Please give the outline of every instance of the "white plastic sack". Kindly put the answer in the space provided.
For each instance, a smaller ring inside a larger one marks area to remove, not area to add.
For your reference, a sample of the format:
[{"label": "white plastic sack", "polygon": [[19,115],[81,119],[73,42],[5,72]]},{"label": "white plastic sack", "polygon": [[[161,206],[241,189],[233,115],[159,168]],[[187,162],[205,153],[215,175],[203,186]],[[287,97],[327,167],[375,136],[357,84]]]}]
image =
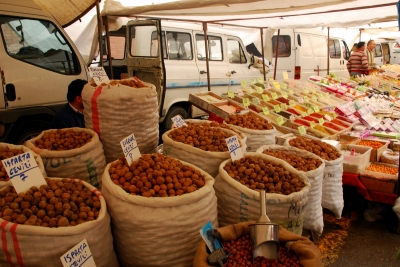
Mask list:
[{"label": "white plastic sack", "polygon": [[[260,211],[259,192],[246,187],[229,176],[223,168],[231,159],[223,162],[219,168],[219,173],[215,180],[214,186],[218,201],[218,220],[220,227],[247,221],[257,221],[260,216]],[[263,154],[252,152],[246,152],[244,157],[251,156],[264,159],[278,164],[282,164],[290,173],[296,173],[304,183],[305,187],[301,191],[293,193],[289,195],[284,195],[272,193],[266,193],[266,203],[267,215],[272,222],[280,225],[291,232],[301,235],[303,226],[304,215],[308,200],[308,194],[310,187],[307,177],[282,160]]]},{"label": "white plastic sack", "polygon": [[396,199],[395,204],[393,207],[393,210],[396,214],[400,221],[400,197]]},{"label": "white plastic sack", "polygon": [[142,196],[128,194],[121,188],[113,183],[108,172],[111,164],[108,164],[103,176],[103,187],[102,191],[106,200],[112,220],[112,226],[115,248],[120,264],[125,267],[163,267],[167,266],[182,267],[191,266],[197,247],[201,240],[199,231],[204,224],[211,220],[213,227],[217,227],[217,201],[213,187],[214,179],[209,175],[195,166],[182,161],[184,165],[189,165],[200,171],[205,178],[205,186],[194,192],[180,196],[147,198]]},{"label": "white plastic sack", "polygon": [[[32,150],[26,146],[24,145],[16,145],[5,143],[0,143],[0,148],[13,149],[13,150],[18,149],[16,150],[21,150],[25,153],[31,151],[38,165],[38,167],[43,175],[43,177],[47,177],[46,171],[41,157]],[[4,181],[0,181],[0,184],[5,183]]]},{"label": "white plastic sack", "polygon": [[36,147],[35,141],[41,139],[44,134],[56,131],[57,130],[45,130],[38,136],[27,141],[25,145],[42,157],[44,166],[49,177],[74,178],[82,180],[100,189],[102,175],[106,164],[103,146],[98,137],[97,133],[90,129],[73,127],[75,128],[66,128],[79,132],[85,132],[93,137],[90,142],[81,147],[74,149],[62,151],[53,151]]},{"label": "white plastic sack", "polygon": [[85,126],[97,132],[103,145],[107,163],[111,162],[124,155],[120,143],[123,139],[133,133],[136,139],[140,151],[142,154],[155,152],[159,141],[159,121],[157,93],[154,85],[142,82],[149,87],[139,88],[133,88],[128,86],[122,85],[92,87],[90,83],[86,84],[82,92],[84,110]]},{"label": "white plastic sack", "polygon": [[93,221],[89,221],[75,226],[55,228],[50,228],[38,226],[22,225],[6,221],[0,218],[0,227],[2,230],[2,240],[3,246],[0,252],[0,266],[35,266],[58,267],[62,266],[60,257],[84,239],[86,239],[93,257],[95,263],[97,267],[115,267],[119,266],[113,247],[113,238],[111,233],[110,220],[105,200],[100,191],[95,188],[88,183],[82,182],[86,187],[97,195],[101,203],[101,207],[99,215],[97,219]]},{"label": "white plastic sack", "polygon": [[[228,151],[224,152],[215,152],[205,151],[201,149],[193,147],[189,145],[179,142],[172,140],[168,135],[173,129],[164,133],[162,137],[163,141],[163,153],[174,158],[185,161],[196,166],[209,174],[214,178],[218,173],[219,167],[222,162],[230,158],[230,154]],[[221,128],[222,131],[228,132],[232,134],[232,136],[236,134],[232,131]],[[243,151],[246,150],[241,146]]]},{"label": "white plastic sack", "polygon": [[[343,168],[343,154],[339,158],[329,161],[322,159],[325,163],[324,174],[322,184],[322,202],[321,200],[322,207],[328,209],[333,212],[336,217],[340,218],[344,207],[343,190],[342,184]],[[290,146],[289,141],[291,139],[287,139],[284,144],[286,146]]]},{"label": "white plastic sack", "polygon": [[300,172],[306,175],[310,183],[310,189],[308,195],[308,202],[307,207],[305,211],[304,219],[303,228],[314,231],[319,235],[321,235],[323,231],[324,224],[323,219],[323,214],[321,205],[322,197],[322,183],[325,165],[324,160],[310,152],[293,147],[286,146],[272,145],[267,146],[261,146],[257,151],[257,153],[262,153],[266,150],[279,151],[285,151],[286,154],[296,155],[305,158],[313,158],[322,161],[322,163],[317,169],[305,172],[300,170]]}]

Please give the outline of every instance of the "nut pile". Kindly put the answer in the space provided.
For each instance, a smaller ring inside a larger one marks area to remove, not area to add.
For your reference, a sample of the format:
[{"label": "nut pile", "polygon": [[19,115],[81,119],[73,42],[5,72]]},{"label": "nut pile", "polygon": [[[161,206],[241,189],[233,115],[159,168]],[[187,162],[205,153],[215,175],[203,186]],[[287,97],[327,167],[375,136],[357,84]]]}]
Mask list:
[{"label": "nut pile", "polygon": [[273,126],[266,120],[258,117],[247,114],[242,114],[244,115],[231,115],[226,119],[225,120],[226,123],[239,126],[243,128],[258,130],[269,130],[273,129]]},{"label": "nut pile", "polygon": [[175,141],[183,143],[206,151],[215,152],[223,152],[228,151],[225,139],[232,136],[233,134],[228,133],[217,127],[213,127],[197,125],[195,123],[171,131],[168,136]]},{"label": "nut pile", "polygon": [[35,144],[38,148],[57,151],[69,150],[73,149],[78,148],[90,142],[92,138],[92,136],[84,131],[80,132],[69,129],[60,129],[44,134],[41,139],[35,140]]},{"label": "nut pile", "polygon": [[375,172],[378,172],[387,174],[396,175],[398,172],[398,168],[394,167],[386,166],[384,165],[371,163],[366,169],[367,170]]},{"label": "nut pile", "polygon": [[217,127],[227,129],[232,131],[236,133],[240,138],[244,138],[244,134],[239,131],[231,127],[227,124],[221,123],[215,122],[217,121],[212,121],[211,123],[205,122],[189,122],[188,125],[195,125],[205,127]]},{"label": "nut pile", "polygon": [[305,172],[317,169],[322,163],[319,159],[310,158],[306,158],[299,156],[291,154],[289,154],[284,151],[268,150],[264,150],[263,153],[283,160],[290,164],[292,166],[296,169],[300,171],[304,171]]},{"label": "nut pile", "polygon": [[26,193],[19,193],[18,195],[13,187],[9,186],[0,191],[0,217],[4,220],[20,224],[48,227],[52,228],[57,227],[73,226],[98,219],[101,203],[99,198],[81,183],[67,178],[60,180],[46,178],[47,185],[43,185],[39,188],[35,187],[31,187]]},{"label": "nut pile", "polygon": [[228,173],[229,176],[249,188],[257,191],[263,189],[268,193],[274,193],[286,195],[300,191],[304,188],[305,184],[300,179],[298,175],[285,170],[283,166],[263,159],[250,156],[245,157],[234,162],[229,162],[224,166],[224,170]]},{"label": "nut pile", "polygon": [[291,146],[304,150],[306,150],[317,155],[318,156],[327,161],[334,160],[340,157],[341,155],[340,151],[338,150],[333,146],[324,142],[317,140],[312,140],[307,138],[301,137],[297,137],[295,138],[290,140],[289,143]]},{"label": "nut pile", "polygon": [[267,259],[263,257],[258,257],[254,259],[254,264],[252,264],[252,245],[249,235],[244,235],[239,238],[235,240],[228,242],[223,242],[224,248],[229,256],[226,263],[225,262],[224,267],[268,267],[266,266],[283,267],[287,266],[294,267],[300,267],[300,263],[299,260],[293,251],[287,249],[287,248],[280,246],[280,260],[273,260]]},{"label": "nut pile", "polygon": [[357,145],[366,146],[373,147],[371,148],[377,149],[383,146],[384,144],[382,142],[370,140],[362,140],[358,142]]},{"label": "nut pile", "polygon": [[5,147],[1,147],[3,148],[0,148],[0,181],[8,181],[9,179],[9,177],[1,161],[2,160],[21,154],[25,153],[24,152],[23,150],[15,149],[10,149]]},{"label": "nut pile", "polygon": [[205,185],[205,180],[199,171],[190,166],[184,165],[179,160],[160,154],[143,154],[139,160],[134,161],[129,167],[125,158],[121,158],[117,161],[112,163],[109,170],[109,173],[113,183],[119,186],[132,195],[139,195],[145,197],[165,197],[178,196],[196,191]]}]

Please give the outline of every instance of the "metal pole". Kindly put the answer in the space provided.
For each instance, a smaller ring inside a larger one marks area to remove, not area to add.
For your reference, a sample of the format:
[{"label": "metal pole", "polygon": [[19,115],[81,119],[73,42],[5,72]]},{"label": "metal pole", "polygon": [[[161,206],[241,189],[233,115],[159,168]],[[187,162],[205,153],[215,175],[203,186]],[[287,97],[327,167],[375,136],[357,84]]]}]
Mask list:
[{"label": "metal pole", "polygon": [[330,40],[330,27],[327,27],[328,32],[327,53],[327,75],[329,75],[330,63],[330,44],[329,46]]},{"label": "metal pole", "polygon": [[261,44],[261,52],[262,56],[263,70],[263,78],[265,82],[266,80],[266,75],[264,54],[263,43],[263,28],[260,28]]},{"label": "metal pole", "polygon": [[104,65],[103,58],[102,41],[102,27],[103,23],[102,22],[102,18],[100,15],[100,5],[99,7],[100,0],[96,1],[96,3],[97,18],[98,24],[98,40],[99,44],[100,62],[100,66],[103,67]]},{"label": "metal pole", "polygon": [[276,78],[276,71],[277,67],[278,51],[279,44],[280,34],[280,29],[278,29],[278,32],[276,46],[275,62],[274,69],[274,81]]},{"label": "metal pole", "polygon": [[207,78],[208,87],[208,91],[211,91],[210,84],[210,76],[209,65],[209,61],[208,52],[209,54],[208,48],[208,44],[207,27],[207,23],[205,22],[203,22],[203,27],[205,43],[206,62]]},{"label": "metal pole", "polygon": [[362,30],[360,27],[359,32],[360,32],[359,37],[359,42],[361,42],[361,38]]},{"label": "metal pole", "polygon": [[108,24],[108,20],[107,16],[104,16],[103,19],[104,24],[105,28],[107,44],[108,51],[107,58],[109,63],[110,73],[110,79],[114,79],[113,73],[112,62],[111,52],[110,43],[109,29]]}]

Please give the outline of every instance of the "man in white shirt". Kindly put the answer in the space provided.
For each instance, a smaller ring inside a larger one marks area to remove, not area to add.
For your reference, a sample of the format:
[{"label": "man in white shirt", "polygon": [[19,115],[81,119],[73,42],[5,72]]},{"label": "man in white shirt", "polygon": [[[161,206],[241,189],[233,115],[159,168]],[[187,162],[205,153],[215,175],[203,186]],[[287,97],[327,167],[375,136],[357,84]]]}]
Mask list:
[{"label": "man in white shirt", "polygon": [[367,43],[367,49],[366,53],[367,55],[369,67],[370,66],[374,64],[374,49],[376,45],[374,40],[369,40]]}]

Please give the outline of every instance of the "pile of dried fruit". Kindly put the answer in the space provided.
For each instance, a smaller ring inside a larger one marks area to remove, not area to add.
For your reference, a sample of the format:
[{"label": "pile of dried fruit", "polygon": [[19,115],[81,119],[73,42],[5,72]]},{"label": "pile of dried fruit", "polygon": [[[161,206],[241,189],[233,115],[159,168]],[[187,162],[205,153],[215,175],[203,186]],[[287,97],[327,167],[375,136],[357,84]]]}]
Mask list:
[{"label": "pile of dried fruit", "polygon": [[362,140],[358,142],[357,145],[366,146],[367,146],[377,149],[383,146],[384,144],[382,142],[370,140]]},{"label": "pile of dried fruit", "polygon": [[9,179],[9,177],[1,161],[2,160],[24,153],[24,151],[19,149],[10,149],[5,147],[1,147],[3,148],[0,148],[0,181],[8,181]]},{"label": "pile of dried fruit", "polygon": [[35,143],[36,146],[41,149],[53,150],[57,151],[70,150],[81,147],[92,140],[92,136],[84,131],[79,131],[68,129],[58,129],[44,134],[41,138],[36,140]]},{"label": "pile of dried fruit", "polygon": [[241,127],[244,128],[258,130],[271,130],[274,128],[273,127],[267,120],[254,115],[254,116],[247,113],[248,114],[238,115],[231,115],[224,121],[228,124],[236,125]]},{"label": "pile of dried fruit", "polygon": [[190,166],[184,165],[179,160],[160,154],[142,154],[142,157],[128,166],[126,159],[122,158],[117,161],[112,163],[109,169],[109,173],[113,183],[119,186],[127,192],[133,195],[138,195],[146,197],[162,197],[177,196],[193,192],[197,190],[205,185],[205,180],[200,171]]},{"label": "pile of dried fruit", "polygon": [[217,127],[227,129],[232,131],[236,133],[240,138],[244,138],[244,134],[239,131],[231,127],[227,124],[221,123],[215,122],[217,121],[212,121],[211,123],[205,122],[187,122],[188,126],[194,126],[211,127]]},{"label": "pile of dried fruit", "polygon": [[291,146],[304,150],[306,150],[317,155],[318,156],[327,161],[334,160],[340,157],[341,155],[340,151],[333,146],[324,142],[318,140],[310,139],[302,137],[297,137],[290,140],[289,143]]},{"label": "pile of dried fruit", "polygon": [[300,171],[305,171],[305,172],[317,169],[322,163],[320,160],[312,158],[306,158],[292,154],[288,154],[288,153],[284,151],[270,150],[266,150],[262,153],[284,160],[296,169]]},{"label": "pile of dried fruit", "polygon": [[367,170],[375,172],[385,173],[387,174],[396,175],[398,172],[398,168],[387,166],[384,165],[371,163],[366,169]]},{"label": "pile of dried fruit", "polygon": [[242,184],[251,189],[256,190],[264,189],[268,193],[274,193],[288,195],[294,192],[300,191],[304,188],[305,184],[301,181],[299,176],[284,169],[283,165],[274,163],[264,159],[248,156],[232,163],[230,162],[225,165],[224,169],[228,174],[231,177]]},{"label": "pile of dried fruit", "polygon": [[99,198],[93,192],[88,189],[80,182],[65,178],[60,180],[46,178],[47,185],[43,185],[39,188],[35,187],[31,187],[26,193],[21,193],[17,194],[15,190],[12,186],[8,186],[4,189],[0,191],[0,217],[4,220],[20,224],[48,227],[58,227],[73,226],[97,219],[98,218],[101,205]]}]

